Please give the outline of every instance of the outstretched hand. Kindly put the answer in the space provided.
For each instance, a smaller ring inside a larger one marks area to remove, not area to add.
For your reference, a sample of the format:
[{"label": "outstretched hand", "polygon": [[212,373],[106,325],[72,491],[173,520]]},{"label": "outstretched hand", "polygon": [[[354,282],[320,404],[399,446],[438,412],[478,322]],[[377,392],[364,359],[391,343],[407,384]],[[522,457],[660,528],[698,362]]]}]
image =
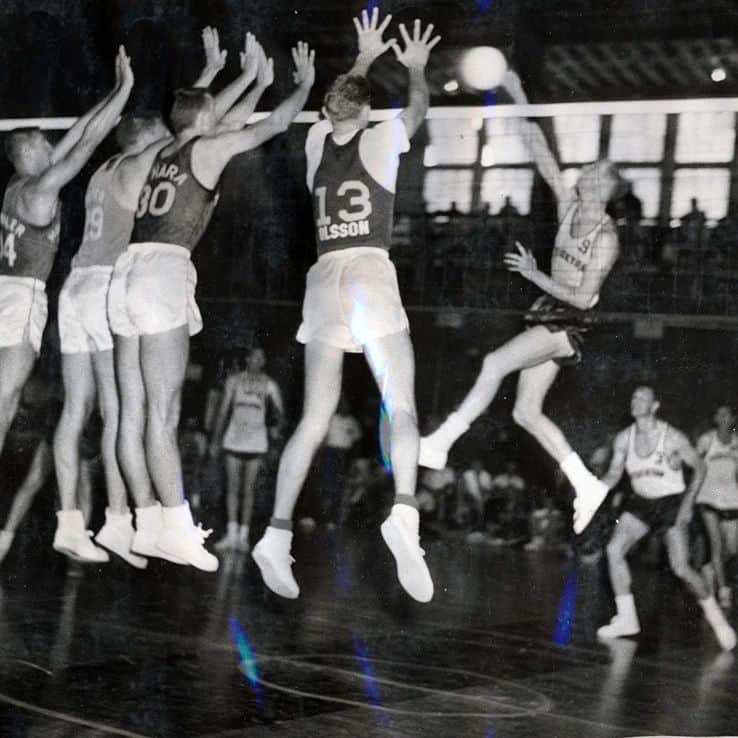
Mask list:
[{"label": "outstretched hand", "polygon": [[295,66],[293,77],[295,84],[310,86],[315,82],[315,69],[314,65],[315,55],[315,51],[309,49],[307,42],[298,41],[297,46],[292,49],[292,56]]},{"label": "outstretched hand", "polygon": [[202,39],[206,62],[206,69],[215,75],[224,68],[227,58],[228,50],[221,50],[218,30],[210,26],[206,26],[202,32]]},{"label": "outstretched hand", "polygon": [[430,23],[422,33],[421,20],[415,19],[413,26],[413,34],[411,38],[404,23],[399,25],[399,29],[405,44],[405,50],[400,49],[399,45],[391,46],[398,60],[404,65],[409,68],[424,69],[427,63],[430,52],[441,40],[441,35],[430,38],[435,27]]},{"label": "outstretched hand", "polygon": [[266,88],[272,85],[274,81],[274,62],[273,58],[267,58],[263,49],[261,47],[258,62],[257,85],[263,88]]},{"label": "outstretched hand", "polygon": [[261,45],[253,34],[249,32],[245,36],[244,49],[240,54],[240,65],[243,74],[248,76],[255,77],[257,73],[259,63],[260,53],[263,52]]},{"label": "outstretched hand", "polygon": [[538,271],[537,263],[532,251],[525,249],[520,243],[516,241],[516,246],[519,253],[506,253],[504,257],[505,264],[510,271],[520,273],[525,279],[530,279],[533,274]]},{"label": "outstretched hand", "polygon": [[115,62],[116,84],[117,87],[124,87],[131,88],[134,83],[134,77],[131,65],[131,61],[124,46],[120,44]]},{"label": "outstretched hand", "polygon": [[382,36],[392,19],[392,15],[387,15],[379,26],[379,11],[375,6],[370,17],[366,10],[362,11],[361,19],[354,17],[353,22],[356,28],[358,41],[358,54],[372,61],[380,56],[391,47],[395,46],[398,42],[394,38],[383,41]]}]

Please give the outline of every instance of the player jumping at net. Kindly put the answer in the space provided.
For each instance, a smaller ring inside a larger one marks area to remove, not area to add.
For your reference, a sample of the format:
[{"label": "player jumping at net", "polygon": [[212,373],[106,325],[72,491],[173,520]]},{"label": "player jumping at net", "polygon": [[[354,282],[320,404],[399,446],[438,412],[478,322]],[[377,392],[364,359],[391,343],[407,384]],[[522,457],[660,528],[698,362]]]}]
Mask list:
[{"label": "player jumping at net", "polygon": [[[286,129],[305,103],[314,80],[314,55],[302,41],[292,52],[297,89],[265,119],[244,129],[261,92],[273,81],[273,63],[250,35],[242,62],[246,82],[230,86],[215,98],[203,89],[178,90],[170,116],[175,139],[159,150],[143,184],[130,245],[115,263],[109,294],[108,311],[115,344],[116,372],[121,393],[121,411],[118,449],[121,466],[129,485],[143,496],[148,489],[152,504],[136,508],[137,540],[133,551],[214,572],[219,560],[203,547],[208,532],[195,527],[183,487],[181,463],[177,442],[177,431],[190,337],[203,327],[194,296],[197,275],[189,258],[208,224],[218,199],[219,178],[232,157],[253,149]],[[233,105],[254,78],[257,74],[257,86],[239,102]],[[151,493],[149,473],[162,507]]]},{"label": "player jumping at net", "polygon": [[8,430],[17,410],[22,390],[31,373],[40,348],[47,317],[47,301],[45,285],[54,263],[60,235],[60,192],[83,168],[97,147],[113,128],[131,92],[134,79],[125,49],[120,46],[115,63],[116,83],[112,92],[75,123],[57,145],[53,146],[39,129],[13,130],[5,140],[6,155],[16,170],[5,191],[0,219],[0,452],[3,447]]},{"label": "player jumping at net", "polygon": [[[449,450],[493,401],[503,379],[512,372],[520,372],[513,415],[515,422],[529,432],[558,463],[575,490],[574,529],[577,534],[583,532],[609,491],[589,472],[557,426],[543,412],[543,403],[562,366],[577,364],[581,359],[583,335],[589,311],[598,303],[600,291],[619,254],[618,238],[615,226],[605,209],[620,184],[618,172],[611,162],[603,159],[584,166],[573,190],[566,186],[554,155],[538,125],[521,120],[523,138],[529,143],[537,168],[556,197],[559,225],[553,252],[550,277],[539,269],[532,253],[517,243],[518,252],[505,255],[506,266],[539,287],[545,294],[534,302],[526,317],[526,330],[486,356],[476,382],[461,404],[434,433],[421,439],[419,464],[437,470],[445,467]],[[517,105],[528,102],[517,74],[509,70],[503,83]]]},{"label": "player jumping at net", "polygon": [[[307,185],[312,197],[319,261],[308,271],[302,323],[296,338],[305,345],[305,389],[303,415],[280,460],[275,505],[269,527],[252,552],[268,588],[283,597],[296,598],[300,592],[291,570],[292,515],[313,458],[325,436],[340,398],[344,352],[363,352],[381,392],[390,427],[390,454],[396,494],[391,514],[381,526],[382,535],[396,559],[400,583],[416,601],[427,602],[433,597],[433,584],[419,544],[419,523],[415,492],[417,468],[418,438],[414,390],[414,358],[407,318],[400,297],[395,269],[389,258],[395,190],[400,154],[409,150],[409,140],[423,122],[430,98],[424,72],[430,52],[441,37],[432,38],[432,24],[423,29],[417,19],[411,34],[400,24],[405,50],[394,42],[381,40],[391,18],[387,16],[379,26],[376,8],[370,18],[365,11],[361,21],[355,20],[360,51],[352,71],[335,79],[324,99],[325,120],[313,125],[306,139]],[[372,62],[391,47],[409,74],[409,106],[395,119],[368,128],[370,109],[369,85],[365,77]]]},{"label": "player jumping at net", "polygon": [[[617,612],[608,624],[598,629],[599,638],[614,638],[639,634],[640,625],[631,588],[631,576],[626,557],[631,548],[649,533],[664,536],[672,570],[696,597],[721,647],[726,651],[736,647],[736,634],[725,618],[709,586],[689,564],[689,524],[692,518],[695,499],[705,479],[706,465],[683,433],[656,417],[660,404],[652,387],[643,386],[636,389],[631,400],[631,414],[635,422],[616,436],[613,446],[614,451],[609,470],[601,480],[609,490],[616,486],[625,470],[629,475],[633,491],[619,517],[617,525],[606,549],[611,583],[614,592]],[[683,472],[684,464],[693,470],[690,486],[686,488]]]},{"label": "player jumping at net", "polygon": [[[116,138],[122,152],[104,163],[91,177],[85,198],[86,218],[82,241],[59,297],[59,326],[64,387],[64,406],[54,441],[55,466],[60,499],[57,530],[53,545],[56,550],[83,561],[102,562],[108,559],[107,554],[91,542],[86,532],[76,494],[80,469],[80,439],[97,397],[103,422],[102,446],[108,503],[105,524],[96,536],[96,543],[138,568],[146,567],[147,559],[131,552],[134,534],[125,485],[118,462],[116,449],[119,417],[119,404],[113,357],[113,340],[107,317],[107,296],[114,263],[129,244],[136,209],[144,178],[135,176],[144,166],[147,173],[158,150],[172,136],[159,116],[127,114],[116,128]],[[195,86],[206,88],[225,63],[225,52],[220,51],[217,32],[208,27],[202,32],[207,64]],[[146,506],[148,497],[140,503]]]},{"label": "player jumping at net", "polygon": [[703,571],[715,580],[718,588],[718,598],[722,607],[729,608],[732,602],[732,589],[727,580],[725,566],[738,552],[738,435],[735,430],[736,416],[731,406],[723,405],[716,410],[714,418],[715,428],[699,437],[697,451],[704,459],[707,470],[705,480],[697,498],[697,503],[709,541],[710,553],[710,562]]}]

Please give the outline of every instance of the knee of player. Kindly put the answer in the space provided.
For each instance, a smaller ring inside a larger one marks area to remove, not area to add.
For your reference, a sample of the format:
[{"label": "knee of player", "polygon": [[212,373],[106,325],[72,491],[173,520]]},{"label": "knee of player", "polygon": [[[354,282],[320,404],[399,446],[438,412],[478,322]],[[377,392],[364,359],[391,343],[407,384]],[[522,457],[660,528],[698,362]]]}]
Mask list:
[{"label": "knee of player", "polygon": [[493,351],[484,357],[482,365],[482,376],[495,376],[502,375],[504,372],[498,356]]},{"label": "knee of player", "polygon": [[689,577],[690,569],[688,562],[682,557],[672,558],[671,563],[671,568],[675,576],[681,580],[685,580]]},{"label": "knee of player", "polygon": [[541,413],[539,409],[523,403],[519,403],[514,406],[512,414],[513,419],[516,424],[524,428],[528,428],[534,426],[541,417]]},{"label": "knee of player", "polygon": [[612,540],[607,543],[606,548],[606,552],[609,559],[620,560],[625,558],[625,551],[623,546],[617,540]]}]

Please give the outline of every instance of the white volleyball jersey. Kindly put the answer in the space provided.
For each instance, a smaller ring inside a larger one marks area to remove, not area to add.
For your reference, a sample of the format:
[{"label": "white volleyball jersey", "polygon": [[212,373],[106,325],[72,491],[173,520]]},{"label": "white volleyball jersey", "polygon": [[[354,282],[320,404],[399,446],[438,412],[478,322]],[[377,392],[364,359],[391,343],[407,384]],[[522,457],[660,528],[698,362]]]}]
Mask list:
[{"label": "white volleyball jersey", "polygon": [[650,499],[656,499],[684,492],[686,488],[681,460],[677,464],[673,463],[665,449],[665,440],[669,425],[663,421],[658,421],[659,436],[654,450],[645,457],[638,454],[635,447],[636,429],[635,423],[630,428],[625,467],[629,475],[634,492],[643,497]]},{"label": "white volleyball jersey", "polygon": [[697,503],[706,504],[721,509],[738,509],[738,482],[736,478],[738,471],[738,435],[734,433],[728,444],[723,444],[720,440],[716,431],[712,431],[707,450],[704,457],[707,469],[706,476],[697,498]]},{"label": "white volleyball jersey", "polygon": [[[559,227],[556,237],[551,263],[551,276],[554,281],[567,287],[576,288],[581,285],[584,272],[591,259],[593,246],[603,227],[611,222],[610,216],[604,215],[601,221],[590,231],[581,237],[575,237],[572,233],[572,223],[573,217],[580,207],[580,203],[576,200],[568,209]],[[596,296],[589,307],[594,307],[600,296]]]}]

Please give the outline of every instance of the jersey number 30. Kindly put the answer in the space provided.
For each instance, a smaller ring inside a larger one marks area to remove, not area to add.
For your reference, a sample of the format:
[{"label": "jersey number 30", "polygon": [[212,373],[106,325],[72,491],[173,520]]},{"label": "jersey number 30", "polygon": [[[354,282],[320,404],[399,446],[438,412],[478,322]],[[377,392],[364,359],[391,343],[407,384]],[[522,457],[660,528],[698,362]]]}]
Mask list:
[{"label": "jersey number 30", "polygon": [[136,215],[138,219],[147,214],[156,217],[166,214],[173,206],[176,194],[176,188],[174,184],[168,181],[160,181],[154,188],[148,182],[142,190]]},{"label": "jersey number 30", "polygon": [[[342,221],[349,222],[364,220],[372,213],[372,206],[369,188],[362,182],[358,180],[346,180],[337,188],[336,195],[340,198],[347,198],[350,209],[340,209],[337,214]],[[332,221],[326,210],[326,197],[327,189],[324,185],[315,189],[315,193],[318,203],[319,215],[316,226],[328,226]]]}]

